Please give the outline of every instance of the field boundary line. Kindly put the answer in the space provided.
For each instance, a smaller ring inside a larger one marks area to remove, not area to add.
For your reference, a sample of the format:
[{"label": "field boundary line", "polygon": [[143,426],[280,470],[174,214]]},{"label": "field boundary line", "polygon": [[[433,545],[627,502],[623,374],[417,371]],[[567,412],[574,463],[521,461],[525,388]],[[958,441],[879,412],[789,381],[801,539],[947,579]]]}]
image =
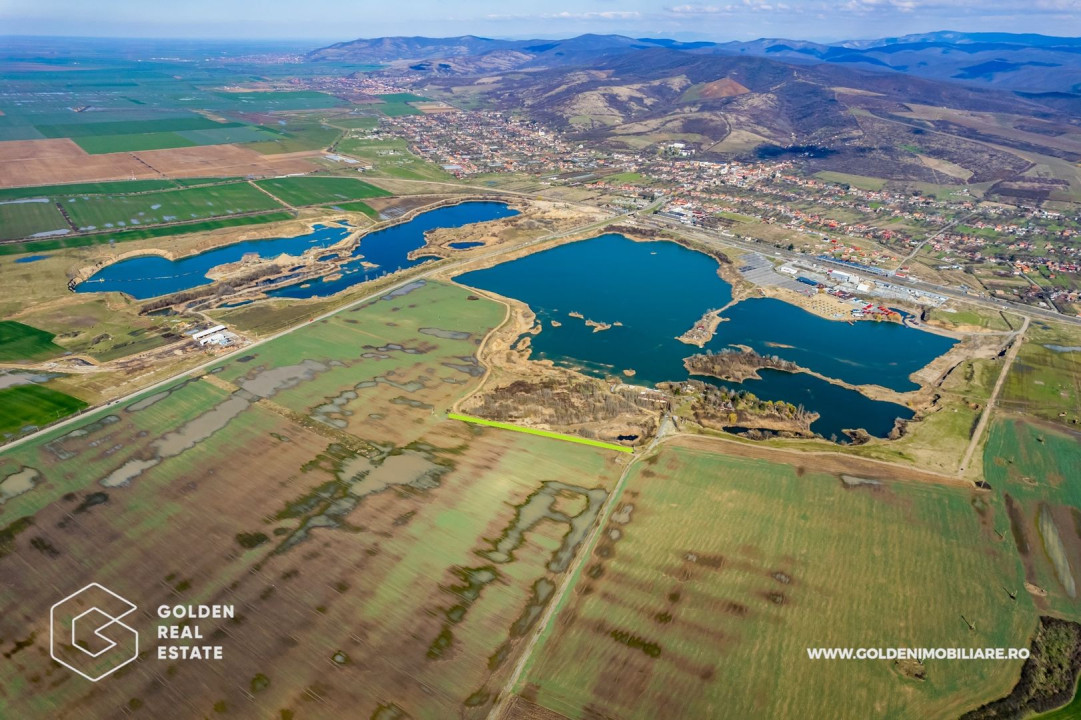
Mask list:
[{"label": "field boundary line", "polygon": [[489,427],[507,430],[559,440],[626,453],[634,453],[633,448],[627,447],[590,439],[502,422],[487,420],[454,412],[448,412],[446,418]]},{"label": "field boundary line", "polygon": [[969,466],[973,455],[983,435],[998,397],[1014,362],[1024,341],[1024,337],[1030,324],[1030,317],[1026,315],[1006,356],[1001,370],[990,396],[985,404],[981,415],[959,467],[957,475],[962,477]]}]

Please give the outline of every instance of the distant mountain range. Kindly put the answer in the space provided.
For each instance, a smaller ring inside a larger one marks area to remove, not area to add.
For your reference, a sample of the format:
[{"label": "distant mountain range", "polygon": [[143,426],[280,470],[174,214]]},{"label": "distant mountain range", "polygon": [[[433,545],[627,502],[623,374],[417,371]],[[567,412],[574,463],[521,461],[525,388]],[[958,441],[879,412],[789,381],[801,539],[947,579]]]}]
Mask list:
[{"label": "distant mountain range", "polygon": [[827,44],[768,37],[750,42],[682,42],[664,39],[589,34],[563,40],[502,40],[470,36],[449,38],[395,37],[356,40],[336,44],[308,53],[307,60],[385,64],[424,73],[465,75],[514,70],[589,65],[603,58],[660,48],[699,55],[736,55],[764,57],[799,64],[835,64],[862,69],[902,73],[921,77],[1028,92],[1081,94],[1081,39],[1029,34],[940,32]]},{"label": "distant mountain range", "polygon": [[452,102],[467,97],[473,106],[522,112],[597,148],[636,152],[660,151],[677,141],[700,158],[792,158],[810,168],[939,185],[979,185],[992,195],[1050,199],[1081,190],[1074,168],[1081,159],[1081,40],[1043,36],[943,32],[829,45],[773,38],[739,43],[692,43],[611,35],[587,35],[556,41],[507,41],[468,36],[452,38],[384,38],[341,43],[309,53],[308,60],[384,64],[383,73],[419,93]]}]

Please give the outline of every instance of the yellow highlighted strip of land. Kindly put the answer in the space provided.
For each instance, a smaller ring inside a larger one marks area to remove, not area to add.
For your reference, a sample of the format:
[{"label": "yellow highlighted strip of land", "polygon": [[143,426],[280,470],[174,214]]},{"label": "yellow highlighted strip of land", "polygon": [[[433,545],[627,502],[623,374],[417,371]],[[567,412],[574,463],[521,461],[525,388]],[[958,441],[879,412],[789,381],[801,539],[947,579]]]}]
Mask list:
[{"label": "yellow highlighted strip of land", "polygon": [[447,414],[448,419],[458,420],[475,424],[513,431],[570,442],[628,453],[632,453],[633,449],[628,447],[564,434],[478,418],[451,412]]}]

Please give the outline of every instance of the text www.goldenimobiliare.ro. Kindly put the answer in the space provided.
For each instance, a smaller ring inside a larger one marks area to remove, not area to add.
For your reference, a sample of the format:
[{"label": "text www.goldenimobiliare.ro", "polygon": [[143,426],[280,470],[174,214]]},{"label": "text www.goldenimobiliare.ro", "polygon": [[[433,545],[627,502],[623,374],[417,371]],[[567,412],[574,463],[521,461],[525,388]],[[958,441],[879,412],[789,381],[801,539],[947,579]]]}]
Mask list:
[{"label": "text www.goldenimobiliare.ro", "polygon": [[1029,648],[920,648],[890,647],[884,648],[821,647],[805,649],[810,660],[914,660],[918,661],[933,660],[1025,660],[1029,658],[1030,652]]}]

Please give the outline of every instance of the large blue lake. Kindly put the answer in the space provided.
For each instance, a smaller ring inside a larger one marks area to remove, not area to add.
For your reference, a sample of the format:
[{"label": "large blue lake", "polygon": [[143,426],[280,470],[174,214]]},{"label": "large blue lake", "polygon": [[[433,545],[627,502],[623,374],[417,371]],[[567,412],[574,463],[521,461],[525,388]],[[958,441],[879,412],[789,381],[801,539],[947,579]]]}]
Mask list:
[{"label": "large blue lake", "polygon": [[[263,258],[274,258],[283,254],[299,257],[309,249],[328,247],[346,238],[354,228],[315,226],[312,232],[296,236],[252,240],[229,245],[175,261],[155,256],[130,258],[107,266],[76,287],[77,292],[98,292],[119,291],[141,300],[186,290],[211,283],[206,274],[215,267],[238,261],[251,252]],[[503,203],[487,202],[468,202],[425,212],[409,221],[363,237],[353,256],[359,258],[344,264],[342,279],[330,282],[313,281],[309,287],[289,286],[267,294],[283,297],[322,297],[338,292],[358,283],[418,264],[421,260],[408,260],[408,253],[424,245],[424,232],[438,228],[452,228],[518,214]],[[360,256],[379,267],[364,269]]]},{"label": "large blue lake", "polygon": [[[716,260],[671,242],[636,242],[611,234],[559,247],[455,278],[461,283],[525,301],[541,320],[544,329],[532,339],[532,356],[600,376],[617,375],[626,368],[636,371],[632,382],[645,384],[688,379],[682,358],[701,351],[675,339],[693,325],[707,309],[724,307],[731,299],[731,286],[718,276]],[[902,391],[918,387],[907,377],[952,346],[954,340],[891,323],[844,323],[826,320],[781,301],[762,298],[742,301],[729,309],[708,349],[717,350],[733,344],[749,345],[764,354],[777,355],[825,375],[857,384],[876,384]],[[801,404],[821,415],[811,428],[821,436],[843,438],[842,430],[861,428],[878,437],[887,435],[897,418],[912,418],[913,412],[902,405],[872,400],[861,394],[802,373],[761,370],[761,379],[735,384],[699,377],[715,384],[746,389],[761,398]],[[623,324],[599,333],[567,313],[575,311],[594,321]]]}]

